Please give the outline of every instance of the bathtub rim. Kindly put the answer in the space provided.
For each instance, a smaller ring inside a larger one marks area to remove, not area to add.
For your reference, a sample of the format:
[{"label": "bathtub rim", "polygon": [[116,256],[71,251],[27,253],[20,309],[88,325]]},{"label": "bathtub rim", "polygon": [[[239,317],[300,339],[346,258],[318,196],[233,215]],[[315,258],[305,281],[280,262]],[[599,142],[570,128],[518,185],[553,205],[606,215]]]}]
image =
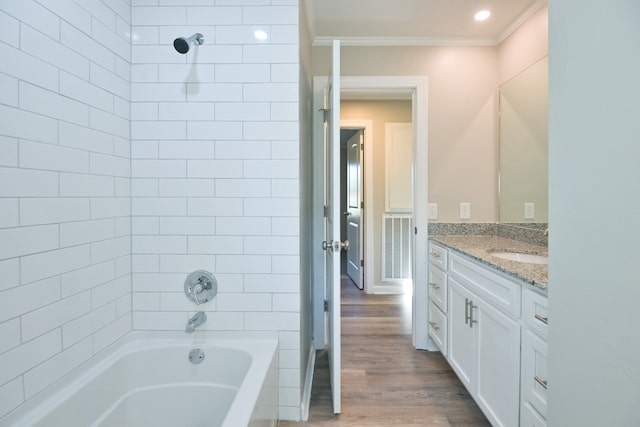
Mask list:
[{"label": "bathtub rim", "polygon": [[[248,424],[252,414],[241,405],[248,403],[255,405],[271,364],[275,360],[277,369],[278,363],[278,339],[275,333],[248,332],[242,331],[232,332],[198,331],[193,334],[175,331],[133,331],[122,337],[88,360],[32,397],[0,419],[0,427],[30,426],[38,422],[50,412],[64,403],[83,387],[106,369],[128,354],[143,350],[156,349],[172,346],[184,346],[185,349],[205,346],[229,348],[248,352],[252,360],[245,377],[239,387],[238,392],[223,422],[222,427],[235,427]],[[246,383],[257,373],[261,373],[260,384],[250,384]],[[188,352],[184,353],[187,359]]]}]

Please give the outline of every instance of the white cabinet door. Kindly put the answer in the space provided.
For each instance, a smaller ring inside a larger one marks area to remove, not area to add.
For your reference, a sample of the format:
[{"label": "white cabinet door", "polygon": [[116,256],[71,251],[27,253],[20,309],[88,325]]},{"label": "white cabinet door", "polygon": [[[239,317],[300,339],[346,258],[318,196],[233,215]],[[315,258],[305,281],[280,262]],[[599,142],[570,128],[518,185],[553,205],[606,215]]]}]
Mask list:
[{"label": "white cabinet door", "polygon": [[520,427],[546,427],[546,422],[528,403],[524,403],[522,406],[521,418],[520,423]]},{"label": "white cabinet door", "polygon": [[437,305],[442,311],[446,313],[448,309],[447,306],[447,295],[446,291],[447,285],[447,276],[448,275],[431,263],[429,270],[429,299]]},{"label": "white cabinet door", "polygon": [[547,406],[547,342],[531,331],[525,329],[522,339],[522,354],[521,389],[522,401],[527,403],[534,407],[537,412],[546,418]]},{"label": "white cabinet door", "polygon": [[482,408],[494,427],[510,427],[518,425],[520,400],[520,323],[501,312],[476,296],[472,302],[474,307],[471,311],[472,325],[477,335],[477,374],[476,397],[478,405]]},{"label": "white cabinet door", "polygon": [[428,319],[429,326],[428,328],[430,337],[431,336],[443,355],[446,356],[447,352],[447,338],[446,334],[447,328],[447,317],[433,302],[429,302],[429,321]]},{"label": "white cabinet door", "polygon": [[469,326],[469,301],[473,300],[474,295],[464,287],[449,277],[448,289],[448,361],[462,382],[472,395],[474,394],[475,380],[476,352],[476,337],[475,330]]}]

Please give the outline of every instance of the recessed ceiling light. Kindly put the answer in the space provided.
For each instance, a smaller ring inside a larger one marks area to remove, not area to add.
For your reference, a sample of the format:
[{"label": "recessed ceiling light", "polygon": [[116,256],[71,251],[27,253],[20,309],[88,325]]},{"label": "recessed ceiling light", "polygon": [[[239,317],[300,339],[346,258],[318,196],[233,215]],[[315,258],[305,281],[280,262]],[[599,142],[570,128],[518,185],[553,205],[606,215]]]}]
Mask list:
[{"label": "recessed ceiling light", "polygon": [[483,21],[489,18],[491,14],[492,13],[488,10],[480,10],[482,11],[478,11],[474,16],[474,19],[477,21]]}]

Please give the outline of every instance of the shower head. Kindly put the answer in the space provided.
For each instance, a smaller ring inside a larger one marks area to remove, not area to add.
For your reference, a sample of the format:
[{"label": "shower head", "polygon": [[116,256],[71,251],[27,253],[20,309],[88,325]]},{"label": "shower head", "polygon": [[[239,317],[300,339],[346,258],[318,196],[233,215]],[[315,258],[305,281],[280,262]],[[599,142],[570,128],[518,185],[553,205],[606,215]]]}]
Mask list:
[{"label": "shower head", "polygon": [[198,45],[204,44],[204,37],[201,33],[197,33],[187,38],[181,37],[175,39],[173,44],[176,51],[182,54],[186,54],[189,50],[192,43]]}]

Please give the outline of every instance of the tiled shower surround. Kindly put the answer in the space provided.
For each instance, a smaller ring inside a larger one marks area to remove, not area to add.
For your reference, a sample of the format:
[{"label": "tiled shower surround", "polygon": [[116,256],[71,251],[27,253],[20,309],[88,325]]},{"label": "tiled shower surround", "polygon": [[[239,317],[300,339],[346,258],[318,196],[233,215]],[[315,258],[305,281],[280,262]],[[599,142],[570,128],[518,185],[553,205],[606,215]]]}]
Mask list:
[{"label": "tiled shower surround", "polygon": [[[262,332],[280,337],[280,417],[294,419],[300,417],[301,365],[300,178],[299,55],[298,0],[23,0],[0,2],[0,418],[132,330],[184,330],[188,318],[198,310],[207,311],[208,321],[199,328],[209,330]],[[210,270],[217,278],[220,290],[215,300],[198,307],[186,299],[182,289],[187,274],[196,269]],[[206,43],[183,56],[172,49],[173,38],[202,32]],[[265,31],[267,40],[256,40],[255,30]]]},{"label": "tiled shower surround", "polygon": [[130,44],[128,38],[130,27],[130,5],[123,1],[23,1],[0,1],[0,417],[15,408],[131,330],[130,147]]},{"label": "tiled shower surround", "polygon": [[[175,6],[141,6],[132,7],[132,215],[133,329],[183,330],[188,319],[197,309],[206,311],[209,319],[199,329],[226,331],[262,331],[279,333],[281,385],[280,403],[285,411],[300,411],[300,271],[298,82],[298,5],[266,6],[270,1],[246,2],[258,6],[234,6],[244,2],[226,0],[225,6],[181,7],[176,4],[189,2],[174,0]],[[218,280],[219,294],[213,301],[196,308],[183,294],[183,282],[189,272],[200,269],[210,270]],[[197,32],[202,33],[206,42],[182,56],[172,48],[175,37],[187,37]],[[255,30],[263,30],[269,38],[265,41],[256,40]]]}]

